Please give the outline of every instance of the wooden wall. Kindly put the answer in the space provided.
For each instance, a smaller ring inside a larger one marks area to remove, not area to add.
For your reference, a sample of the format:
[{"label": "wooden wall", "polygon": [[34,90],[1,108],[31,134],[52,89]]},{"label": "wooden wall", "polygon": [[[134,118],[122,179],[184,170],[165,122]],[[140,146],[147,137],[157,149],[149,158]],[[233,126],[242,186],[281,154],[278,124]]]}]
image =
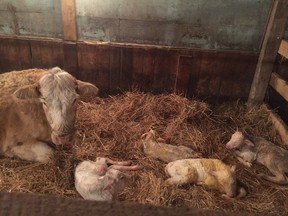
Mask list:
[{"label": "wooden wall", "polygon": [[20,70],[30,68],[49,68],[54,66],[58,66],[65,69],[78,78],[87,81],[95,83],[100,89],[102,93],[115,93],[119,91],[131,90],[133,88],[156,93],[165,92],[181,92],[191,96],[210,96],[240,98],[245,98],[248,96],[251,83],[253,78],[258,56],[256,54],[245,52],[221,51],[206,51],[194,49],[185,49],[143,45],[129,44],[131,45],[106,43],[64,42],[61,40],[54,40],[10,38],[0,37],[0,72],[5,72],[15,70]]}]

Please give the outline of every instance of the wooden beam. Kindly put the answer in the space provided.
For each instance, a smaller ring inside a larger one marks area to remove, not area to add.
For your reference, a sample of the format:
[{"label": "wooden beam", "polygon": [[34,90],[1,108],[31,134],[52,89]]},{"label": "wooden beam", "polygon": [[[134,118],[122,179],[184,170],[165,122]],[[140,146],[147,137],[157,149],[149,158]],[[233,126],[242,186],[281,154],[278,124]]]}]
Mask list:
[{"label": "wooden beam", "polygon": [[280,45],[281,39],[284,33],[287,20],[288,16],[288,0],[274,0],[273,3],[268,23],[261,49],[254,77],[250,91],[247,105],[250,106],[261,103],[263,101],[269,81],[270,76],[272,72],[274,62]]},{"label": "wooden beam", "polygon": [[278,52],[278,53],[287,59],[288,59],[288,41],[286,40],[282,40],[280,44],[280,46]]},{"label": "wooden beam", "polygon": [[[235,215],[240,215],[240,212],[227,213],[220,209],[214,210],[209,210],[192,208],[182,207],[169,207],[157,206],[146,204],[142,204],[134,202],[124,202],[116,201],[106,202],[92,201],[81,199],[74,199],[57,196],[45,195],[26,193],[0,192],[0,215],[15,215],[24,216],[39,215],[43,216],[58,215],[69,215],[74,216],[79,215],[92,216],[97,215],[106,216],[123,215],[130,216],[139,215],[168,216],[187,215],[201,216],[205,215],[212,216],[224,215],[222,216]],[[241,212],[241,214],[245,214],[245,212]]]},{"label": "wooden beam", "polygon": [[61,0],[62,19],[63,31],[63,39],[65,40],[72,41],[76,41],[77,39],[76,17],[75,6],[75,0]]},{"label": "wooden beam", "polygon": [[285,98],[286,101],[288,101],[288,86],[287,82],[283,79],[282,80],[281,76],[276,73],[272,73],[271,76],[270,81],[270,85],[284,98]]},{"label": "wooden beam", "polygon": [[268,109],[270,113],[269,114],[269,119],[274,126],[274,127],[278,133],[281,138],[282,142],[287,145],[288,145],[288,128],[287,126],[279,116],[272,111],[267,108]]}]

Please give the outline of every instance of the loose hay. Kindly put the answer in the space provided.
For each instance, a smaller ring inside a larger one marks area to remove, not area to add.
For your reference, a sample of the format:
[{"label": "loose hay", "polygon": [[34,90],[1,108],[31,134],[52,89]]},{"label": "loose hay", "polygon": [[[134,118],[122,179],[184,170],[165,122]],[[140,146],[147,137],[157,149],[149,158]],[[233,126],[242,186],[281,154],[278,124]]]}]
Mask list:
[{"label": "loose hay", "polygon": [[[256,179],[255,174],[261,171],[268,172],[263,166],[255,165],[251,169],[243,166],[225,149],[225,145],[236,128],[244,130],[257,136],[262,136],[275,143],[281,145],[280,139],[273,127],[268,120],[269,113],[262,105],[248,110],[242,102],[227,102],[220,105],[209,107],[206,103],[194,100],[189,100],[176,94],[154,95],[137,92],[128,92],[124,94],[104,99],[94,98],[80,102],[77,119],[78,141],[71,152],[56,150],[56,160],[47,165],[3,158],[0,159],[0,191],[13,191],[31,193],[51,194],[69,197],[80,197],[74,189],[74,168],[80,161],[89,159],[93,160],[98,156],[106,156],[116,160],[131,160],[136,164],[141,164],[145,169],[135,172],[130,172],[135,182],[121,193],[117,199],[121,200],[165,206],[182,206],[207,209],[218,209],[232,211],[240,211],[274,213],[281,214],[288,210],[287,204],[288,188],[284,186],[278,186],[269,182]],[[159,136],[164,138],[166,142],[176,145],[184,145],[202,153],[206,157],[220,159],[229,164],[236,164],[238,182],[248,190],[248,196],[242,199],[224,199],[219,192],[205,189],[200,186],[190,185],[165,187],[162,183],[167,177],[164,171],[165,163],[145,156],[142,151],[140,136],[151,128],[155,129]]]}]

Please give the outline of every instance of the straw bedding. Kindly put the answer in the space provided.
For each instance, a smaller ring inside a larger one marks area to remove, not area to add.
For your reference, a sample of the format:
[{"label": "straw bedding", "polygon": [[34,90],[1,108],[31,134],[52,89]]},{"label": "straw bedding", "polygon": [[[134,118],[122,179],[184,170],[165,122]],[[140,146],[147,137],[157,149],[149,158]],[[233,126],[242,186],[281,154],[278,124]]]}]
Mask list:
[{"label": "straw bedding", "polygon": [[[258,136],[262,136],[277,144],[282,145],[280,139],[273,127],[268,120],[268,110],[262,106],[252,108],[248,110],[242,102],[237,101],[223,103],[219,105],[208,105],[207,103],[195,100],[189,100],[175,94],[152,95],[139,92],[128,92],[124,94],[103,99],[99,98],[89,98],[79,102],[77,121],[78,135],[77,143],[71,151],[56,148],[54,161],[48,164],[42,164],[4,158],[0,158],[0,191],[7,191],[48,194],[70,197],[80,198],[74,187],[74,168],[82,160],[93,160],[98,156],[106,156],[115,160],[132,160],[134,164],[140,164],[145,168],[140,171],[130,171],[134,181],[132,185],[128,187],[119,195],[118,200],[151,204],[165,206],[180,206],[209,209],[219,209],[229,211],[237,211],[283,213],[288,210],[288,187],[276,185],[266,181],[257,179],[255,176],[259,171],[269,173],[265,167],[258,165],[248,168],[240,164],[225,147],[225,143],[229,140],[231,135],[237,128]],[[200,186],[190,185],[164,187],[163,182],[167,177],[164,171],[165,163],[145,156],[142,151],[140,136],[151,128],[155,129],[157,133],[167,143],[175,145],[184,145],[202,153],[204,157],[220,159],[231,165],[237,164],[237,178],[240,184],[247,189],[248,195],[241,199],[226,199],[217,191],[208,190]]]}]

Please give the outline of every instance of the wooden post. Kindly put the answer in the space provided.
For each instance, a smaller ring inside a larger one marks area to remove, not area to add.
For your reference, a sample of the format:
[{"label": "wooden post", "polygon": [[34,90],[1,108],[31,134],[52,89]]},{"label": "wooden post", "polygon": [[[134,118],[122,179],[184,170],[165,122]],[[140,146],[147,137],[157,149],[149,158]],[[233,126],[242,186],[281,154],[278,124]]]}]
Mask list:
[{"label": "wooden post", "polygon": [[269,81],[272,71],[274,62],[276,57],[285,28],[285,25],[287,21],[288,13],[288,0],[274,0],[273,3],[269,19],[261,49],[256,69],[249,96],[247,105],[252,106],[262,102],[264,98]]},{"label": "wooden post", "polygon": [[76,19],[75,4],[75,0],[61,0],[62,19],[63,29],[63,38],[64,40],[73,41],[77,41],[77,36]]}]

